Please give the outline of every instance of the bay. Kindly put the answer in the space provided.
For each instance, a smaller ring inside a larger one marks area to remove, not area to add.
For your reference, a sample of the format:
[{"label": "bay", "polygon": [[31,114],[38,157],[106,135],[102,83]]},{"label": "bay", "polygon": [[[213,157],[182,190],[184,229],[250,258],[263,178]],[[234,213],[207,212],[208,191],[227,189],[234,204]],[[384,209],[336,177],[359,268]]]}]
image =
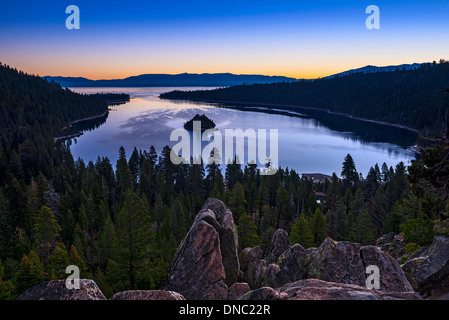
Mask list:
[{"label": "bay", "polygon": [[[406,129],[363,121],[320,111],[299,108],[297,112],[285,111],[280,108],[272,108],[268,109],[263,106],[251,106],[242,111],[241,106],[221,105],[199,102],[161,100],[159,94],[173,90],[192,90],[204,88],[165,88],[149,87],[147,88],[71,88],[71,90],[82,93],[113,92],[124,92],[130,94],[131,102],[111,107],[106,120],[99,123],[80,126],[85,134],[72,140],[71,150],[75,159],[82,158],[86,163],[90,161],[95,162],[98,157],[108,157],[114,166],[116,162],[120,146],[124,147],[129,158],[134,148],[148,150],[152,144],[159,155],[164,146],[172,147],[178,142],[170,140],[170,135],[173,130],[180,128],[196,114],[205,114],[215,122],[217,128],[224,135],[224,129],[255,129],[278,130],[278,153],[279,165],[283,168],[295,169],[299,173],[322,173],[330,175],[334,172],[340,175],[342,162],[348,153],[353,157],[358,171],[366,176],[369,168],[377,163],[381,166],[383,162],[394,167],[402,161],[407,165],[418,155],[406,148],[416,143],[417,133]],[[203,142],[203,147],[210,142]]]}]

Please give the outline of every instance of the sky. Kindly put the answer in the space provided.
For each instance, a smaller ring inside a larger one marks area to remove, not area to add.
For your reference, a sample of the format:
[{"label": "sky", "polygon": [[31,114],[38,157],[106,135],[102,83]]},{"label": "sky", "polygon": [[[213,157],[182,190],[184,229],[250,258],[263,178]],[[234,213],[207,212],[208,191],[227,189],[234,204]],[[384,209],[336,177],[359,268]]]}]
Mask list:
[{"label": "sky", "polygon": [[[368,65],[383,66],[437,61],[442,58],[449,60],[449,0],[408,1],[348,0],[336,1],[233,0],[221,1],[217,0],[113,1],[97,0],[93,1],[69,0],[25,1],[4,1],[0,8],[0,62],[15,67],[28,73],[40,75],[85,77],[92,79],[115,79],[147,73],[209,73],[228,72],[238,74],[257,74],[287,76],[297,78],[317,78]],[[66,29],[66,19],[71,15],[65,12],[68,5],[77,5],[80,12],[80,29]],[[380,29],[367,29],[365,22],[371,16],[365,10],[370,4],[379,7]]]}]

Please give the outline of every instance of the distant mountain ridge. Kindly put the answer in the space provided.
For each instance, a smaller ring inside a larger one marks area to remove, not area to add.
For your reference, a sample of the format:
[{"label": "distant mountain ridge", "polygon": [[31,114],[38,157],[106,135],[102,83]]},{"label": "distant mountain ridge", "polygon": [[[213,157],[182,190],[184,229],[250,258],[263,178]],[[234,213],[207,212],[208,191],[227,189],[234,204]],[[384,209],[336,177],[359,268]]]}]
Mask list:
[{"label": "distant mountain ridge", "polygon": [[145,74],[128,77],[124,79],[100,80],[92,80],[81,77],[71,77],[49,76],[42,77],[50,81],[58,82],[62,87],[153,87],[157,86],[166,87],[193,87],[198,86],[211,87],[230,86],[246,84],[283,82],[298,81],[298,79],[281,76],[251,75],[239,75],[228,73],[207,73],[199,74],[184,73],[175,75],[167,74]]},{"label": "distant mountain ridge", "polygon": [[[270,83],[299,81],[304,80],[290,77],[280,76],[255,75],[243,74],[221,73],[205,73],[201,74],[187,73],[179,74],[144,74],[135,76],[131,76],[123,79],[99,80],[93,80],[83,77],[46,76],[41,78],[58,83],[63,87],[158,87],[218,87],[225,86],[225,87],[237,85],[247,84]],[[324,77],[326,79],[358,73],[390,72],[398,70],[407,70],[416,69],[423,65],[422,63],[414,63],[412,64],[406,64],[380,67],[370,65],[363,67],[349,70]]]},{"label": "distant mountain ridge", "polygon": [[[376,66],[369,65],[361,68],[353,69],[339,73],[325,77],[324,78],[324,79],[328,79],[333,78],[337,76],[345,76],[357,73],[366,73],[387,72],[391,72],[401,70],[411,70],[420,68],[424,63],[415,63],[411,64],[407,64],[387,66],[380,67]],[[430,63],[425,63],[425,64],[429,64]]]}]

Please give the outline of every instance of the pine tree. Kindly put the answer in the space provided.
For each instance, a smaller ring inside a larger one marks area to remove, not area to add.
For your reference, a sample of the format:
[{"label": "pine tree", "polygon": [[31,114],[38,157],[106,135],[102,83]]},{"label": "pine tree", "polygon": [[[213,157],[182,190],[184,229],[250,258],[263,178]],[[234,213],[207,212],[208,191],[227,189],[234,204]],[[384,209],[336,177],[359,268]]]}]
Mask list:
[{"label": "pine tree", "polygon": [[33,226],[34,241],[38,248],[41,256],[47,262],[49,258],[51,248],[55,243],[59,235],[61,228],[56,220],[52,211],[46,206],[42,206],[38,214],[34,218],[34,228]]},{"label": "pine tree", "polygon": [[320,245],[325,238],[327,234],[326,229],[326,224],[325,219],[323,214],[319,208],[317,208],[314,213],[309,222],[310,228],[313,238],[314,243],[318,246]]},{"label": "pine tree", "polygon": [[134,179],[131,171],[127,162],[125,150],[122,145],[119,150],[119,157],[116,165],[117,193],[118,198],[120,201],[124,200],[125,194],[128,190],[134,190]]},{"label": "pine tree", "polygon": [[358,215],[356,216],[353,224],[350,231],[350,241],[356,242],[362,245],[367,245],[371,244],[376,238],[375,229],[370,216],[366,209],[362,209]]},{"label": "pine tree", "polygon": [[55,247],[50,256],[49,271],[52,279],[64,279],[68,276],[65,272],[66,268],[70,265],[69,260],[69,256],[66,248],[64,244],[60,242]]},{"label": "pine tree", "polygon": [[19,268],[15,275],[15,280],[17,293],[20,294],[35,285],[43,282],[45,278],[42,264],[38,256],[32,251],[27,255],[23,255],[20,263]]},{"label": "pine tree", "polygon": [[118,279],[127,282],[125,286],[133,291],[141,279],[145,265],[147,261],[155,251],[154,244],[155,235],[151,228],[149,215],[149,211],[144,201],[137,196],[134,192],[128,190],[125,195],[125,200],[122,208],[117,216],[117,225],[118,251],[117,262],[121,267],[123,273],[124,279]]},{"label": "pine tree", "polygon": [[292,244],[298,243],[305,248],[313,247],[314,243],[314,239],[311,232],[308,221],[305,219],[304,215],[301,215],[296,221],[294,225],[292,227],[290,234],[290,240]]},{"label": "pine tree", "polygon": [[78,253],[73,243],[70,247],[69,254],[69,263],[78,267],[80,271],[80,278],[88,278],[89,276],[88,271],[86,265],[84,261]]},{"label": "pine tree", "polygon": [[342,176],[344,180],[352,184],[358,181],[359,177],[356,168],[354,161],[351,155],[349,154],[348,153],[344,160],[342,168],[341,176]]},{"label": "pine tree", "polygon": [[405,243],[413,243],[422,246],[429,245],[433,240],[435,235],[434,228],[434,224],[428,219],[426,219],[422,213],[419,213],[417,218],[407,220],[401,227],[401,231],[404,235],[404,239]]},{"label": "pine tree", "polygon": [[8,281],[3,280],[4,272],[4,264],[3,266],[1,259],[0,262],[0,300],[13,300],[15,297],[15,287],[12,280],[6,280]]},{"label": "pine tree", "polygon": [[289,195],[287,191],[281,183],[278,188],[276,193],[276,197],[277,201],[276,200],[277,214],[276,229],[280,228],[279,227],[280,222],[281,218],[285,218],[286,214],[289,197]]},{"label": "pine tree", "polygon": [[99,237],[98,247],[99,261],[100,267],[104,270],[108,269],[107,268],[108,259],[115,258],[115,254],[117,246],[117,240],[116,235],[112,221],[110,215],[107,215],[105,224],[101,230]]},{"label": "pine tree", "polygon": [[229,207],[231,211],[233,214],[234,221],[238,222],[239,217],[245,213],[246,213],[246,206],[247,204],[245,196],[244,188],[240,182],[238,182],[234,185],[234,189],[233,189],[231,194],[232,194],[231,198],[229,202]]},{"label": "pine tree", "polygon": [[260,245],[260,240],[257,231],[257,227],[253,222],[249,214],[243,212],[239,218],[237,226],[238,235],[239,243],[240,250],[241,250],[247,247],[252,247]]}]

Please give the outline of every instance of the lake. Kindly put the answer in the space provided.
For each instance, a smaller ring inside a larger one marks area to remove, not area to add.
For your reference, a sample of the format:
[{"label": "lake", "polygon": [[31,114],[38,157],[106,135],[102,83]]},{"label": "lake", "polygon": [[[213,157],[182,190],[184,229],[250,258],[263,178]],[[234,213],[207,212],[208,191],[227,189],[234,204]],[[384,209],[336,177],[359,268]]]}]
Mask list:
[{"label": "lake", "polygon": [[[115,166],[120,146],[124,146],[128,159],[134,148],[148,150],[152,144],[159,154],[165,145],[173,147],[178,141],[170,141],[170,135],[174,129],[180,128],[196,114],[205,114],[216,123],[216,128],[224,135],[224,129],[266,129],[268,134],[270,129],[278,129],[278,153],[279,165],[283,168],[295,169],[299,173],[322,173],[330,175],[334,172],[340,175],[343,160],[349,152],[353,158],[358,171],[365,176],[372,165],[385,163],[393,167],[402,160],[406,165],[418,155],[406,148],[416,143],[417,133],[405,129],[363,121],[315,110],[301,109],[297,112],[283,111],[277,108],[270,110],[252,105],[249,111],[241,111],[239,106],[221,106],[212,104],[195,102],[163,100],[158,97],[161,93],[177,89],[184,90],[205,89],[203,88],[71,88],[75,92],[86,93],[109,92],[124,92],[131,96],[130,102],[110,107],[109,115],[103,123],[89,130],[85,130],[83,135],[72,140],[71,150],[75,159],[81,157],[85,162],[96,161],[97,157],[108,157]],[[203,142],[203,147],[210,142]]]}]

